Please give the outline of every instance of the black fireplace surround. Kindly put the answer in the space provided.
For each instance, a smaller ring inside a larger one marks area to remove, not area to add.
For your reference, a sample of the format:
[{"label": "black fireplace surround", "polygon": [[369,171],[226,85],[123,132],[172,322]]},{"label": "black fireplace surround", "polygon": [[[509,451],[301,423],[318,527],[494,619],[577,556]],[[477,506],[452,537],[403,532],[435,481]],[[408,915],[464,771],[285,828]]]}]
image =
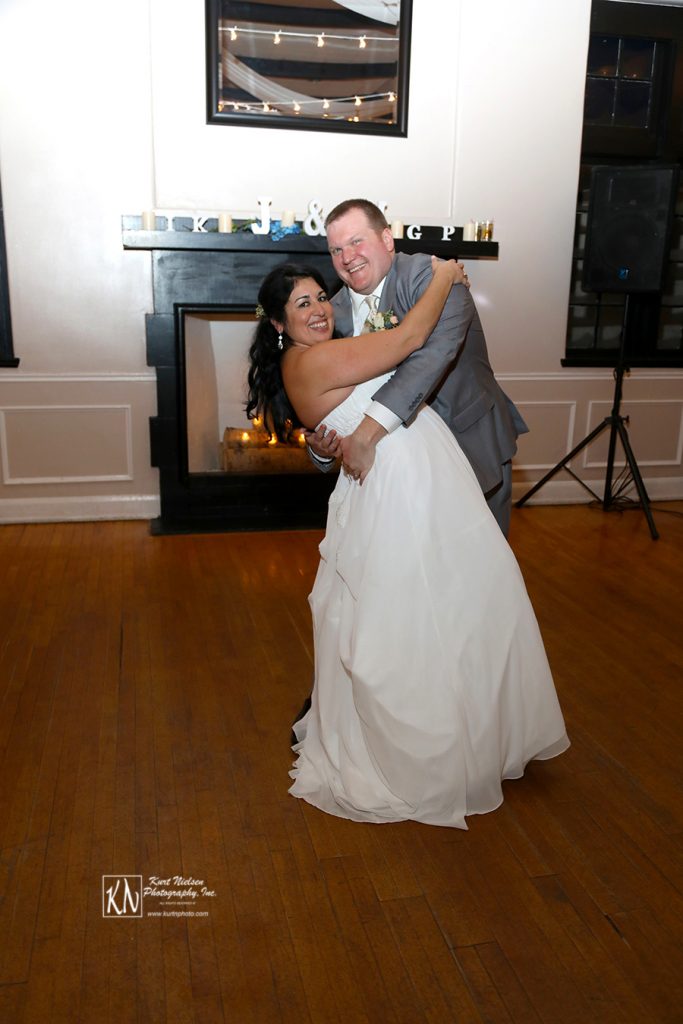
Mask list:
[{"label": "black fireplace surround", "polygon": [[[290,235],[277,242],[248,232],[139,231],[140,217],[123,217],[123,243],[125,249],[150,250],[152,254],[154,312],[146,316],[147,365],[156,367],[158,414],[150,419],[151,463],[159,469],[161,514],[151,525],[152,533],[308,528],[324,526],[328,497],[337,477],[334,473],[280,474],[189,473],[188,468],[184,364],[182,321],[187,314],[237,312],[253,313],[260,282],[272,268],[285,261],[303,262],[319,269],[332,292],[338,284],[323,236]],[[449,243],[441,243],[441,228],[424,229],[421,241],[396,240],[397,251],[429,251],[441,256],[497,257],[498,243],[462,243],[462,230],[458,228]]]}]

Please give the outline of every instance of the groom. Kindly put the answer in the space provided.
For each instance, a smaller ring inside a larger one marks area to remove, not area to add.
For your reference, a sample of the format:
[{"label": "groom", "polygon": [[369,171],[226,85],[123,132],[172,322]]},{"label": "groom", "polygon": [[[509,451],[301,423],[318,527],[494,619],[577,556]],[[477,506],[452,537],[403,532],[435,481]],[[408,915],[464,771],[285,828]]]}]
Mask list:
[{"label": "groom", "polygon": [[[363,421],[352,434],[335,447],[334,431],[324,437],[324,427],[307,438],[322,467],[340,447],[345,470],[362,481],[372,469],[377,441],[402,424],[408,426],[421,405],[427,401],[450,428],[470,462],[492,512],[506,537],[509,529],[512,492],[511,458],[515,454],[517,437],[528,430],[519,412],[494,379],[479,315],[466,286],[453,287],[437,326],[423,347],[407,357],[390,380],[379,389]],[[390,309],[400,320],[423,293],[431,277],[431,258],[426,255],[395,254],[393,237],[381,210],[368,200],[353,199],[342,202],[329,213],[325,222],[329,249],[335,270],[345,286],[332,298],[337,329],[344,337],[360,333],[370,310],[366,298],[376,297],[375,309],[386,314]]]}]

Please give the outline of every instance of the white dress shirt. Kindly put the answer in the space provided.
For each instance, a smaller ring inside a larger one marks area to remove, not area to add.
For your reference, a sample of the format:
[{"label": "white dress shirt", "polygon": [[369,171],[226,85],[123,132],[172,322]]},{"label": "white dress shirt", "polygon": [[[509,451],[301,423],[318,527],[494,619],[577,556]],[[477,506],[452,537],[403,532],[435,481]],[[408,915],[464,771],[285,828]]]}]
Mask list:
[{"label": "white dress shirt", "polygon": [[[401,419],[389,409],[378,402],[373,401],[365,413],[380,424],[389,434],[401,424]],[[361,335],[368,316],[368,305],[365,300],[368,296],[356,293],[349,288],[349,295],[351,300],[353,315],[353,335]],[[388,312],[381,309],[379,302],[384,285],[385,278],[377,286],[371,294],[375,295],[378,301],[377,309],[383,312]]]}]

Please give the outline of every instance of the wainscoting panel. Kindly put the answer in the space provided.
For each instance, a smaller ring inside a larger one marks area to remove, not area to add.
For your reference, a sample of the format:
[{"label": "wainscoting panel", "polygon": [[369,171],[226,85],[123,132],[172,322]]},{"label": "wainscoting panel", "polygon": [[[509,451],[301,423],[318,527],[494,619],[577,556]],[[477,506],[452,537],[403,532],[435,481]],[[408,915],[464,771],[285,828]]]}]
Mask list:
[{"label": "wainscoting panel", "polygon": [[518,401],[516,405],[529,428],[529,433],[521,436],[518,442],[518,453],[514,461],[515,470],[547,470],[560,461],[571,448],[576,418],[576,401],[553,400],[555,401]]},{"label": "wainscoting panel", "polygon": [[7,485],[131,481],[133,477],[131,418],[131,405],[27,406],[6,406],[0,409],[0,443],[3,483]]},{"label": "wainscoting panel", "polygon": [[0,524],[54,521],[113,519],[156,518],[159,509],[158,472],[150,465],[149,418],[156,410],[155,378],[148,370],[107,374],[85,373],[41,373],[11,370],[0,375]]},{"label": "wainscoting panel", "polygon": [[[664,466],[680,468],[683,454],[683,400],[631,400],[622,403],[621,414],[629,420],[627,426],[630,442],[639,468]],[[609,440],[609,431],[605,430],[596,441],[584,450],[583,465],[586,469],[606,468]],[[611,403],[597,400],[589,402],[585,434],[590,433],[611,411]],[[623,450],[618,440],[616,452],[615,465],[624,466]]]}]

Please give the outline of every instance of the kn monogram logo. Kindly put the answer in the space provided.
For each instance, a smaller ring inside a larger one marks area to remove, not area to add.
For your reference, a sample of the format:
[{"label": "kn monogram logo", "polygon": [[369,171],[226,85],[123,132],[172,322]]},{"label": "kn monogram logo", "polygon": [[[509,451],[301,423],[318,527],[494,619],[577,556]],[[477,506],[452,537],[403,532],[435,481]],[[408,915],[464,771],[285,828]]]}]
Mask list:
[{"label": "kn monogram logo", "polygon": [[[172,875],[165,877],[127,874],[127,875],[102,875],[102,916],[109,919],[122,918],[162,917],[205,918],[209,916],[208,907],[217,895],[216,891],[209,887],[203,879],[192,876]],[[146,909],[143,915],[143,898],[146,902]]]},{"label": "kn monogram logo", "polygon": [[143,914],[143,888],[141,875],[102,875],[102,917],[125,918],[141,918]]}]

